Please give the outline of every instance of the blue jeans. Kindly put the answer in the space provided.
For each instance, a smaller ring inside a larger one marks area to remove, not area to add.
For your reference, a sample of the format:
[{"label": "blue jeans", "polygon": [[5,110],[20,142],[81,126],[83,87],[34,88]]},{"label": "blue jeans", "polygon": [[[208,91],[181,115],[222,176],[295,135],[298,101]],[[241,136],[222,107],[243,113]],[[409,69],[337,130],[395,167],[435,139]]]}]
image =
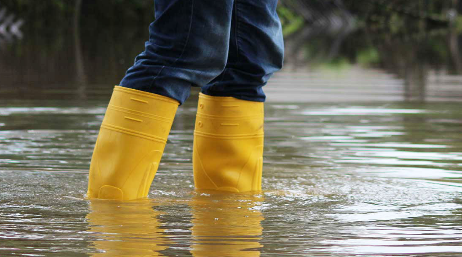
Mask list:
[{"label": "blue jeans", "polygon": [[213,96],[229,96],[244,100],[265,102],[265,95],[262,88],[267,82],[271,75],[282,67],[283,59],[283,41],[280,21],[276,12],[277,0],[155,0],[155,21],[149,26],[150,38],[145,44],[145,50],[136,57],[134,65],[129,69],[119,85],[169,97],[178,100],[181,104],[189,97],[191,86],[201,87],[202,93]]}]

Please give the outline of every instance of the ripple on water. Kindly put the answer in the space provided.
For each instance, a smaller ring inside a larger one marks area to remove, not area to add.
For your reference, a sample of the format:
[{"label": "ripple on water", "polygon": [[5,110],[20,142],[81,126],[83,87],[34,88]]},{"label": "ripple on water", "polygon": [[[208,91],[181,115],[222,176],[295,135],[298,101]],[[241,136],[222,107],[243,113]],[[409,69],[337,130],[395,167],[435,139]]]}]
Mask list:
[{"label": "ripple on water", "polygon": [[240,194],[215,194],[194,192],[191,161],[195,108],[186,104],[175,122],[158,172],[149,195],[151,200],[130,202],[90,201],[84,199],[90,157],[104,110],[100,107],[68,107],[64,102],[62,107],[0,107],[0,223],[1,255],[6,253],[43,255],[69,253],[115,255],[122,253],[130,255],[151,255],[206,256],[208,252],[220,256],[292,255],[296,256],[393,255],[425,254],[447,256],[460,254],[462,202],[461,198],[462,122],[462,117],[457,108],[448,106],[443,112],[440,106],[395,104],[391,105],[305,104],[267,104],[264,179],[264,192],[258,195]]}]

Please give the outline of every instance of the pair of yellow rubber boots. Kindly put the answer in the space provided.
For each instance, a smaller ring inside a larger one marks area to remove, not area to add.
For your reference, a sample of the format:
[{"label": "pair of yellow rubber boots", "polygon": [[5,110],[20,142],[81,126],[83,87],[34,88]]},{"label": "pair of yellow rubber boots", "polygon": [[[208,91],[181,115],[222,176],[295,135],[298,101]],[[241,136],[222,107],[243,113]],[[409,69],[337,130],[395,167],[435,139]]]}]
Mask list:
[{"label": "pair of yellow rubber boots", "polygon": [[[170,98],[137,90],[116,86],[107,109],[95,147],[91,163],[90,170],[87,197],[92,198],[120,200],[130,200],[147,197],[152,182],[156,173],[173,121],[178,106],[178,102]],[[200,94],[194,134],[193,163],[195,189],[237,192],[260,191],[261,187],[263,144],[263,103],[241,100],[230,97],[217,97]]]}]

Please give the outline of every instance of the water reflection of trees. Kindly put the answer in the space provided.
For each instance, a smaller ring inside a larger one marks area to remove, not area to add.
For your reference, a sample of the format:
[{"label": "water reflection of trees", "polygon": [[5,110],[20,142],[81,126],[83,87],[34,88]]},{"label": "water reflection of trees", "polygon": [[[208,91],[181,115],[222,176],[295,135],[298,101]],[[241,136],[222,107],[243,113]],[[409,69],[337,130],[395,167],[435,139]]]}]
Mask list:
[{"label": "water reflection of trees", "polygon": [[[287,23],[289,19],[303,18],[302,25],[286,33],[286,66],[290,69],[303,69],[326,65],[332,66],[358,65],[383,69],[403,79],[406,85],[406,99],[424,101],[429,77],[441,73],[455,74],[462,73],[462,61],[459,49],[462,39],[456,31],[407,17],[391,26],[377,26],[377,22],[373,22],[371,16],[387,17],[388,14],[375,11],[373,16],[364,14],[367,10],[374,10],[370,6],[358,7],[358,2],[334,0],[326,1],[313,1],[283,0],[280,7],[281,19]],[[74,1],[69,21],[61,23],[47,29],[36,30],[38,25],[24,27],[25,36],[23,40],[10,45],[0,51],[0,73],[3,92],[22,94],[32,94],[35,98],[37,92],[67,92],[84,98],[93,94],[96,89],[109,89],[118,82],[135,57],[144,47],[143,43],[147,38],[147,23],[143,26],[111,26],[106,22],[96,23],[95,16],[88,13],[90,6],[94,7],[93,14],[97,12],[98,1],[91,3],[87,1]],[[454,5],[439,6],[435,4],[428,9],[428,15],[442,11]],[[147,7],[145,3],[134,1],[133,6]],[[85,9],[86,16],[83,20],[80,15]],[[116,5],[111,10],[118,10]],[[28,17],[28,12],[21,12]]]},{"label": "water reflection of trees", "polygon": [[[438,28],[427,30],[399,30],[394,32],[383,28],[379,29],[371,27],[344,27],[340,30],[334,32],[328,28],[314,24],[301,29],[295,36],[288,37],[286,41],[287,49],[286,67],[298,70],[314,69],[318,66],[328,65],[332,68],[353,65],[382,69],[404,80],[405,86],[404,92],[405,98],[410,101],[424,101],[429,97],[449,97],[452,90],[459,98],[462,94],[462,89],[436,81],[443,75],[447,81],[452,76],[462,73],[462,57],[458,47],[462,44],[462,38],[454,29]],[[435,92],[436,87],[440,88],[447,93]],[[427,92],[429,83],[433,89],[432,93]]]},{"label": "water reflection of trees", "polygon": [[[24,40],[8,46],[5,50],[0,50],[0,66],[1,88],[5,91],[14,94],[36,97],[39,92],[49,93],[68,92],[74,96],[77,92],[83,96],[97,89],[109,88],[118,83],[128,67],[132,63],[134,58],[144,47],[143,43],[147,35],[147,31],[138,29],[102,29],[97,32],[82,26],[73,26],[74,29],[66,33],[47,32],[50,34],[45,36],[42,32],[28,32]],[[94,85],[89,88],[84,85]]]}]

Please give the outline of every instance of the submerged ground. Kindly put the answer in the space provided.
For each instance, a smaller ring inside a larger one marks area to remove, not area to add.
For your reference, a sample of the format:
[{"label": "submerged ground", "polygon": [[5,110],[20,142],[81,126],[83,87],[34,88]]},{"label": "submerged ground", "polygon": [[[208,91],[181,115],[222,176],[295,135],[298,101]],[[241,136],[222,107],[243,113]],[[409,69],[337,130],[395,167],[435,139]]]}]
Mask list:
[{"label": "submerged ground", "polygon": [[459,256],[462,252],[462,75],[457,48],[459,36],[451,31],[439,31],[424,38],[390,38],[356,32],[344,38],[308,37],[302,45],[297,38],[287,40],[286,66],[267,86],[265,155],[262,194],[213,194],[194,191],[191,162],[194,119],[198,91],[178,111],[160,167],[147,200],[129,202],[89,201],[84,199],[91,154],[111,91],[143,44],[143,36],[119,41],[71,38],[53,41],[51,45],[28,38],[3,45],[0,52],[0,249],[0,255],[57,256],[137,256],[315,256]]}]

